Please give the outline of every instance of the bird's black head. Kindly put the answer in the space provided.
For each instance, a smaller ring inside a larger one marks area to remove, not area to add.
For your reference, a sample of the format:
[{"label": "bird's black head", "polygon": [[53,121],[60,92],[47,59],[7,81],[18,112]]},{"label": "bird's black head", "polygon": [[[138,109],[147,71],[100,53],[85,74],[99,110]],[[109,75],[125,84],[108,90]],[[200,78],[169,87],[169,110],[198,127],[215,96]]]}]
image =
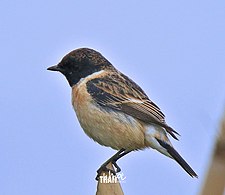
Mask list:
[{"label": "bird's black head", "polygon": [[109,61],[105,58],[98,52],[92,49],[86,48],[81,48],[72,51],[65,56],[63,58],[59,64],[54,66],[50,67],[46,70],[57,71],[61,72],[65,76],[69,83],[71,87],[77,83],[82,78],[84,78],[89,75],[98,71],[106,69],[112,69],[113,67]]}]

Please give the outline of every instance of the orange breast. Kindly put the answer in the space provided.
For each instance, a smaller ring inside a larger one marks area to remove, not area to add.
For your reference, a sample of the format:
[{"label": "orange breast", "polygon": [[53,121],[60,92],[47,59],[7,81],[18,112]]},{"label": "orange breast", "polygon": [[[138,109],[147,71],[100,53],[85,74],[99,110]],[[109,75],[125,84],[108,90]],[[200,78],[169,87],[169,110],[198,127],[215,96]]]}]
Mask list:
[{"label": "orange breast", "polygon": [[100,144],[106,146],[110,147],[117,150],[123,148],[132,150],[137,149],[141,149],[145,147],[144,126],[141,122],[134,118],[123,113],[116,111],[111,110],[111,111],[104,109],[104,107],[100,108],[100,106],[96,104],[88,93],[86,89],[86,84],[87,80],[84,80],[80,82],[72,88],[72,103],[78,119],[81,126],[87,135]]}]

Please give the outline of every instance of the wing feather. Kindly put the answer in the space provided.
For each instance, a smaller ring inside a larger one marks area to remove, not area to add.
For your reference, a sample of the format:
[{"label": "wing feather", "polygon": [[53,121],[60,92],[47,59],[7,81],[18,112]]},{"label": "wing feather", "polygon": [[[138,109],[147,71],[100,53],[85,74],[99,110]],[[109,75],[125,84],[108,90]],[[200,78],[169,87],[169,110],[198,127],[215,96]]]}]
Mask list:
[{"label": "wing feather", "polygon": [[151,101],[140,87],[130,79],[121,73],[115,72],[114,74],[112,73],[100,78],[96,78],[87,82],[87,89],[89,93],[90,93],[92,97],[99,105],[103,106],[123,112],[140,120],[146,123],[151,124],[156,124],[161,126],[165,128],[168,133],[174,138],[178,140],[175,134],[179,135],[178,133],[166,124],[165,120],[165,116],[162,112],[158,106]]}]

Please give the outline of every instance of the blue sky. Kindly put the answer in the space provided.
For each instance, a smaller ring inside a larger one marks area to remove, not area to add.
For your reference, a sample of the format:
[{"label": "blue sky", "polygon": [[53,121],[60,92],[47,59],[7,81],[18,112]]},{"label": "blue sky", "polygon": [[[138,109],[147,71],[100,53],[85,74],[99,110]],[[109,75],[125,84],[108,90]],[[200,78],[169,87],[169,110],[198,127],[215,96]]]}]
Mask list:
[{"label": "blue sky", "polygon": [[74,1],[70,0],[59,1],[45,0],[33,1],[10,1],[2,0],[0,8],[0,51],[1,55],[0,100],[1,113],[0,122],[0,194],[5,195],[55,195],[94,194],[96,190],[95,172],[100,165],[116,151],[100,146],[87,137],[79,125],[71,105],[71,89],[62,75],[47,71],[47,67],[56,64],[67,52],[80,47],[90,47],[99,51],[120,70],[139,84],[156,104],[160,106],[166,117],[167,122],[182,135],[179,142],[171,139],[175,147],[199,175],[199,179],[192,179],[175,162],[152,150],[131,153],[119,161],[123,173],[126,177],[126,181],[122,185],[125,194],[133,195],[138,194],[197,194],[201,187],[208,166],[213,144],[218,135],[219,123],[224,112],[225,98],[225,2],[221,0],[215,1],[192,0],[188,1],[118,1]]}]

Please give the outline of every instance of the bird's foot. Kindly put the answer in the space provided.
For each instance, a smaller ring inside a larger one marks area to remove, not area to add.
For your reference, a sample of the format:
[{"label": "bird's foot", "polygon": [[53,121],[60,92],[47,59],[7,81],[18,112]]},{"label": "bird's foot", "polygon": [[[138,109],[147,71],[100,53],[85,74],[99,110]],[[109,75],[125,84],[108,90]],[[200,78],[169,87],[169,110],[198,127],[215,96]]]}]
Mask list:
[{"label": "bird's foot", "polygon": [[116,162],[117,161],[112,161],[112,165],[116,168],[116,171],[114,172],[118,173],[122,170],[121,169]]},{"label": "bird's foot", "polygon": [[[116,175],[117,171],[114,170],[107,167],[107,165],[103,164],[97,171],[97,175],[95,179],[98,181],[100,176],[102,172],[108,172],[113,174]],[[114,164],[113,162],[112,164]]]},{"label": "bird's foot", "polygon": [[[125,149],[120,149],[119,151],[110,158],[104,163],[101,166],[97,171],[97,172],[96,180],[98,180],[100,176],[101,173],[104,172],[113,173],[111,174],[117,175],[115,174],[121,171],[121,169],[116,162],[119,159],[131,151],[126,151],[125,153]],[[113,166],[111,169],[107,167],[110,162]],[[115,171],[114,169],[115,167]]]}]

